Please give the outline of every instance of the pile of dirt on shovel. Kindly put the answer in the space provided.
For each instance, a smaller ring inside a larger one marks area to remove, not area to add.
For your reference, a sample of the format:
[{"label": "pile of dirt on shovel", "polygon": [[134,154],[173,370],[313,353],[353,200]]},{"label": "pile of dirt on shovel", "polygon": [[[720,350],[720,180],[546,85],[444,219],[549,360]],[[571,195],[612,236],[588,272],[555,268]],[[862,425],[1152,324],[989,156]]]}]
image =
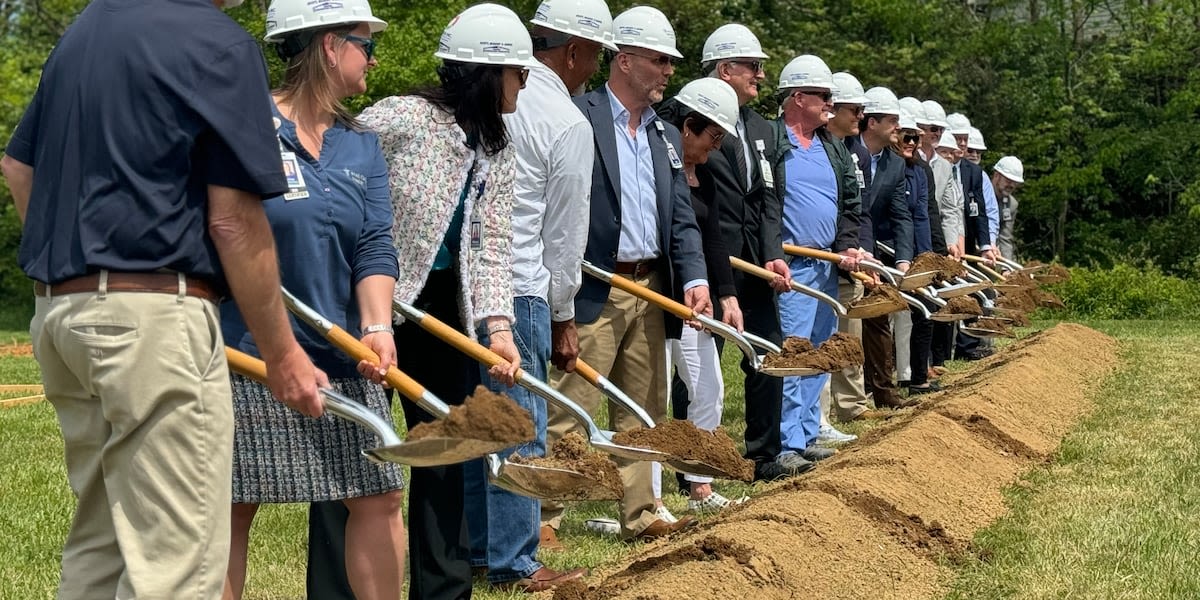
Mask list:
[{"label": "pile of dirt on shovel", "polygon": [[921,273],[933,271],[938,273],[934,281],[946,281],[958,277],[965,276],[967,272],[964,265],[948,257],[932,252],[926,252],[918,255],[910,265],[909,272],[914,273]]},{"label": "pile of dirt on shovel", "polygon": [[767,487],[736,511],[710,518],[680,536],[645,546],[638,554],[587,579],[587,589],[574,585],[562,599],[624,599],[746,598],[777,600],[800,598],[853,598],[910,600],[941,598],[953,574],[949,565],[966,553],[976,532],[1007,512],[1002,490],[1053,454],[1064,435],[1092,407],[1088,396],[1117,364],[1117,345],[1110,337],[1079,325],[1063,324],[1013,343],[946,382],[947,391],[921,403],[913,412],[897,416],[848,449],[827,460],[812,473]]},{"label": "pile of dirt on shovel", "polygon": [[552,445],[549,455],[543,458],[526,457],[515,454],[508,458],[511,463],[570,470],[585,475],[599,486],[612,491],[616,498],[622,497],[624,489],[620,474],[616,465],[607,455],[589,450],[588,444],[585,438],[577,432],[569,432]]},{"label": "pile of dirt on shovel", "polygon": [[851,303],[847,308],[859,308],[878,305],[885,305],[901,308],[907,306],[907,303],[898,290],[894,286],[881,284],[868,288],[863,297]]},{"label": "pile of dirt on shovel", "polygon": [[808,339],[793,337],[786,338],[782,346],[783,354],[771,353],[764,357],[763,368],[806,368],[829,372],[838,371],[847,367],[864,364],[864,357],[861,340],[853,335],[837,332],[815,349]]},{"label": "pile of dirt on shovel", "polygon": [[1002,284],[1020,286],[1021,288],[1028,289],[1036,288],[1039,284],[1027,273],[1013,273],[1006,276]]},{"label": "pile of dirt on shovel", "polygon": [[711,466],[728,475],[730,479],[750,482],[753,478],[754,463],[743,458],[729,435],[720,427],[711,432],[698,429],[692,422],[684,420],[667,420],[659,422],[654,428],[639,428],[616,433],[612,441],[620,445],[657,450],[682,459],[698,461]]},{"label": "pile of dirt on shovel", "polygon": [[1012,330],[1008,322],[989,317],[985,317],[976,320],[973,327],[999,333],[1005,335],[1012,335]]},{"label": "pile of dirt on shovel", "polygon": [[949,315],[954,314],[983,315],[983,311],[978,301],[973,296],[960,296],[947,300],[947,304],[943,307],[939,308],[937,312]]},{"label": "pile of dirt on shovel", "polygon": [[420,424],[410,430],[407,439],[414,440],[429,438],[452,438],[507,442],[514,444],[524,443],[536,438],[530,414],[506,395],[493,393],[483,386],[478,386],[472,395],[466,398],[463,404],[450,407],[450,413],[447,418]]}]

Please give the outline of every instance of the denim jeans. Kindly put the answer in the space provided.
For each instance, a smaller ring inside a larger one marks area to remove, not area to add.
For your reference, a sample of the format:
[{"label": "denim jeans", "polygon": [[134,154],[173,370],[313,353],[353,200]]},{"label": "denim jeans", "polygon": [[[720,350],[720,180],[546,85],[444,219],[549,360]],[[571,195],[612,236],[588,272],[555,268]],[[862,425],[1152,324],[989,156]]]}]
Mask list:
[{"label": "denim jeans", "polygon": [[[784,378],[781,418],[781,454],[798,453],[815,442],[820,427],[820,395],[829,377],[828,372],[819,375]],[[779,297],[782,330],[785,337],[792,336],[809,339],[814,346],[819,346],[837,330],[837,317],[832,308],[809,296],[795,292],[788,292]],[[835,297],[838,296],[837,267],[830,262],[796,256],[790,263],[793,280]]]},{"label": "denim jeans", "polygon": [[[502,583],[528,577],[543,566],[535,557],[538,548],[540,528],[540,501],[515,494],[488,483],[486,463],[482,458],[465,463],[465,484],[466,508],[471,547],[471,563],[473,567],[488,567],[488,580],[492,583]],[[546,382],[551,351],[550,312],[547,302],[539,297],[521,296],[514,298],[514,315],[513,338],[522,358],[522,369],[530,376]],[[537,437],[535,441],[499,452],[502,457],[516,452],[524,456],[543,456],[545,452],[547,413],[545,401],[522,387],[507,388],[489,376],[486,368],[481,367],[481,379],[492,391],[505,393],[529,412],[533,420]],[[489,344],[486,328],[480,327],[479,340],[485,345]]]}]

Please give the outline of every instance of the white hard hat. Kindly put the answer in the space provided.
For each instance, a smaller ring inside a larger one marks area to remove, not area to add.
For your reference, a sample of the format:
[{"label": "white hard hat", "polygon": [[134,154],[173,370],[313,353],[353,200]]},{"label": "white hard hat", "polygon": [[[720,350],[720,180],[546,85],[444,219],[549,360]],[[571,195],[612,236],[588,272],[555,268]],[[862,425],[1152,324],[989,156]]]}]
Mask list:
[{"label": "white hard hat", "polygon": [[730,135],[737,136],[736,125],[739,114],[739,102],[735,91],[729,84],[722,80],[709,77],[693,80],[681,88],[676,97],[677,101],[702,115],[720,126]]},{"label": "white hard hat", "polygon": [[635,6],[618,15],[613,21],[614,42],[619,46],[631,46],[649,49],[677,58],[683,58],[676,47],[676,36],[673,28],[664,14],[656,8],[645,6]]},{"label": "white hard hat", "polygon": [[338,2],[321,2],[315,3],[308,0],[272,0],[266,15],[266,27],[265,42],[280,43],[289,34],[308,29],[319,28],[356,23],[367,23],[372,33],[377,33],[387,28],[386,22],[373,16],[370,6],[366,0],[342,0]]},{"label": "white hard hat", "polygon": [[948,129],[943,131],[940,139],[935,148],[941,148],[956,149],[958,148],[957,141]]},{"label": "white hard hat", "polygon": [[833,73],[822,59],[813,55],[802,55],[793,59],[781,70],[780,77],[779,90],[794,88],[817,88],[834,92]]},{"label": "white hard hat", "polygon": [[901,114],[899,101],[895,94],[888,88],[876,86],[864,92],[867,101],[864,105],[864,113],[869,115],[872,114],[893,115],[900,116]]},{"label": "white hard hat", "polygon": [[532,41],[525,26],[512,10],[496,4],[482,3],[467,8],[451,20],[442,33],[437,51],[433,56],[446,60],[467,63],[532,67],[536,62],[532,57]]},{"label": "white hard hat", "polygon": [[613,41],[613,19],[605,0],[543,0],[530,21],[531,24],[600,43],[609,50],[619,51]]},{"label": "white hard hat", "polygon": [[927,123],[925,115],[925,110],[920,100],[913,97],[900,98],[899,102],[902,112],[907,112],[918,124]]},{"label": "white hard hat", "polygon": [[961,113],[952,113],[946,117],[947,127],[950,132],[955,135],[969,135],[971,127],[969,119]]},{"label": "white hard hat", "polygon": [[968,149],[971,149],[980,151],[987,150],[983,136],[980,130],[972,126],[968,135]]},{"label": "white hard hat", "polygon": [[1023,174],[1023,164],[1016,156],[1004,156],[994,166],[994,170],[1015,183],[1024,183]]},{"label": "white hard hat", "polygon": [[719,60],[734,58],[752,58],[765,59],[769,57],[762,50],[761,44],[755,35],[744,25],[732,23],[721,26],[708,36],[703,47],[701,64]]},{"label": "white hard hat", "polygon": [[899,123],[899,128],[906,130],[919,130],[915,117],[908,111],[902,107],[900,108]]},{"label": "white hard hat", "polygon": [[946,120],[946,114],[943,108],[938,102],[931,100],[925,100],[921,103],[925,111],[925,121],[919,121],[919,123],[924,123],[928,125],[945,128],[950,127]]},{"label": "white hard hat", "polygon": [[834,84],[833,91],[833,104],[843,104],[864,105],[867,101],[862,84],[851,74],[847,72],[839,72],[832,75],[832,80]]}]

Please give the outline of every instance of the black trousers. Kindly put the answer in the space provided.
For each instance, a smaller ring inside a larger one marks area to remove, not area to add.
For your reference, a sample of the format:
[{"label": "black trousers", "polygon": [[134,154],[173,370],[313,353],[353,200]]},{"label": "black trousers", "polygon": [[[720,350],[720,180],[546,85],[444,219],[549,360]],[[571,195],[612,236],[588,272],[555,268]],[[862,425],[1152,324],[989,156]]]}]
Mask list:
[{"label": "black trousers", "polygon": [[[745,457],[758,463],[774,461],[781,451],[780,424],[782,405],[783,379],[761,374],[754,370],[748,359],[742,356],[741,367],[745,376],[744,388],[745,406]],[[777,344],[782,344],[782,334],[776,294],[765,281],[735,271],[734,275],[738,290],[739,304],[743,314],[744,329]],[[686,419],[689,402],[686,385],[676,376],[672,383],[672,416],[677,419]],[[724,338],[715,337],[718,351],[723,353]],[[681,475],[676,474],[682,490],[688,489]],[[719,304],[715,315],[720,317]]]},{"label": "black trousers", "polygon": [[910,386],[924,386],[928,381],[928,370],[930,363],[934,333],[935,322],[924,317],[923,313],[914,309],[911,313],[912,327],[910,341]]},{"label": "black trousers", "polygon": [[955,341],[956,331],[954,323],[938,322],[933,322],[933,340],[931,346],[931,364],[934,366],[943,366],[945,362],[951,359]]},{"label": "black trousers", "polygon": [[350,586],[345,565],[345,530],[349,513],[342,501],[312,502],[309,508],[309,534],[307,574],[306,580],[307,598],[317,600],[354,600],[355,596]]}]

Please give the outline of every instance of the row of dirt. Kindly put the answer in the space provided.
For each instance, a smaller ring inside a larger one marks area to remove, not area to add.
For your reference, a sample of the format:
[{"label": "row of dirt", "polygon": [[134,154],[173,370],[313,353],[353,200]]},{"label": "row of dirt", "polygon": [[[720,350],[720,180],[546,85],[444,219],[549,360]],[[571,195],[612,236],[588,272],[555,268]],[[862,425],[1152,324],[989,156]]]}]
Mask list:
[{"label": "row of dirt", "polygon": [[838,597],[842,598],[909,599],[938,597],[951,573],[946,561],[966,551],[975,532],[1006,512],[1001,490],[1054,452],[1063,436],[1089,409],[1088,393],[1117,363],[1117,344],[1108,336],[1079,325],[1063,324],[1014,343],[950,382],[946,392],[930,396],[919,408],[880,427],[809,475],[768,488],[739,509],[709,520],[685,535],[645,547],[639,555],[614,568],[605,569],[582,585],[556,590],[556,600],[615,599],[734,598],[775,599]]}]

